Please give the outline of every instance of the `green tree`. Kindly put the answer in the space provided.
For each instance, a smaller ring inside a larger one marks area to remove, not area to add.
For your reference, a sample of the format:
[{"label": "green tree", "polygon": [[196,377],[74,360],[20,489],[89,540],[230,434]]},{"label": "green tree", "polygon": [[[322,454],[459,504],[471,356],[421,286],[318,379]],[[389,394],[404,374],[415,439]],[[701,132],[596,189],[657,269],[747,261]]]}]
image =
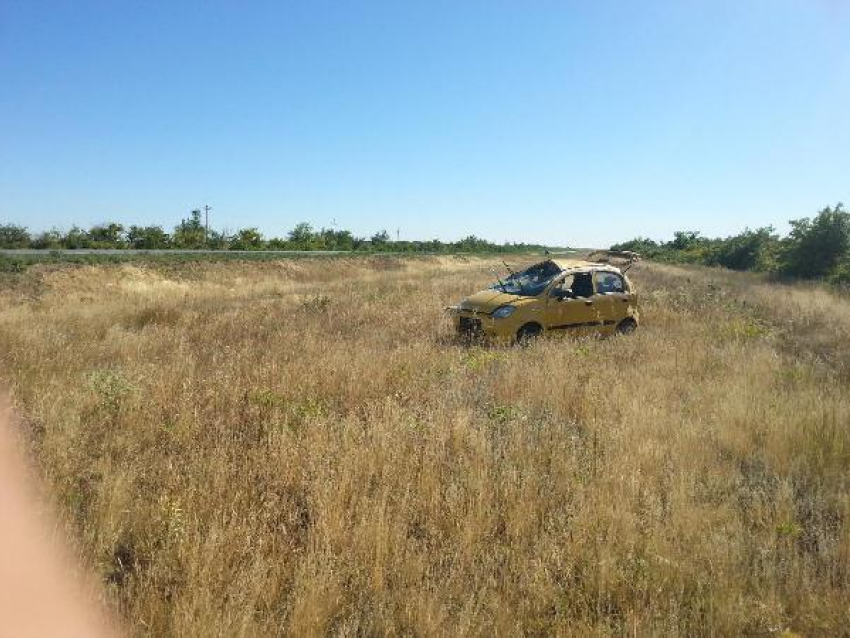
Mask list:
[{"label": "green tree", "polygon": [[772,266],[773,256],[778,246],[778,239],[772,227],[767,227],[754,230],[746,229],[743,233],[717,242],[710,257],[710,265],[719,265],[734,270],[768,270]]},{"label": "green tree", "polygon": [[637,237],[637,238],[611,246],[609,250],[616,251],[628,251],[635,252],[645,257],[652,257],[658,254],[660,247],[657,242],[649,238]]},{"label": "green tree", "polygon": [[386,229],[376,233],[371,237],[370,241],[373,248],[377,250],[384,250],[389,242],[390,237]]},{"label": "green tree", "polygon": [[439,239],[435,238],[425,243],[425,250],[429,252],[440,253],[446,252],[447,248],[445,244]]},{"label": "green tree", "polygon": [[783,273],[798,277],[807,278],[827,277],[836,273],[848,259],[850,251],[850,215],[840,202],[833,208],[827,207],[820,211],[814,219],[806,218],[790,221],[792,229],[788,237],[784,240],[780,260],[780,269]]},{"label": "green tree", "polygon": [[315,234],[311,225],[305,222],[300,222],[288,234],[288,240],[292,249],[299,250],[310,250],[313,245]]},{"label": "green tree", "polygon": [[198,208],[191,211],[189,218],[181,220],[180,224],[176,227],[172,237],[172,242],[175,247],[189,249],[197,249],[205,247],[205,228],[201,220],[201,212]]},{"label": "green tree", "polygon": [[229,248],[233,250],[259,250],[263,248],[265,243],[262,235],[257,228],[240,229],[230,240]]},{"label": "green tree", "polygon": [[496,249],[496,246],[474,235],[469,235],[454,244],[455,249],[464,252],[482,252]]},{"label": "green tree", "polygon": [[674,238],[668,245],[668,247],[674,250],[686,251],[696,247],[700,242],[704,241],[700,236],[700,232],[696,231],[678,231],[674,233]]},{"label": "green tree", "polygon": [[225,250],[229,248],[229,239],[224,232],[220,232],[213,229],[208,229],[206,246],[208,249],[219,250]]},{"label": "green tree", "polygon": [[324,247],[329,250],[345,250],[343,251],[353,250],[354,246],[354,238],[351,232],[346,230],[339,231],[332,229],[323,229],[319,232],[323,240]]},{"label": "green tree", "polygon": [[63,248],[64,244],[63,242],[64,238],[63,234],[56,228],[43,232],[32,238],[31,247],[35,249],[45,249],[54,250]]},{"label": "green tree", "polygon": [[127,241],[131,248],[143,250],[162,249],[168,248],[170,244],[170,236],[159,226],[151,226],[143,227],[133,225],[127,233]]},{"label": "green tree", "polygon": [[0,225],[0,248],[7,249],[21,249],[30,247],[31,241],[30,235],[25,227],[9,224],[6,225]]},{"label": "green tree", "polygon": [[91,241],[86,231],[76,226],[72,226],[70,230],[63,235],[61,242],[64,247],[68,249],[76,249],[91,248]]},{"label": "green tree", "polygon": [[90,243],[93,248],[120,248],[125,245],[124,236],[124,226],[117,223],[111,222],[93,226],[87,233]]}]

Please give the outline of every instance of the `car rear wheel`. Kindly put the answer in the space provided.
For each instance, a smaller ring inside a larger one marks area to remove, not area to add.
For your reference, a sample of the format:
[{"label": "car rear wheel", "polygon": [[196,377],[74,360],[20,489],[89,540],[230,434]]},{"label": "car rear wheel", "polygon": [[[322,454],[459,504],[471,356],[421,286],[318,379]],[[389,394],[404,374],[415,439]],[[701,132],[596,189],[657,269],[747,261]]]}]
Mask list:
[{"label": "car rear wheel", "polygon": [[628,318],[618,324],[616,330],[617,334],[626,335],[632,334],[636,330],[637,326],[636,322],[632,319]]},{"label": "car rear wheel", "polygon": [[518,330],[516,340],[519,345],[526,346],[533,342],[542,332],[542,327],[538,324],[532,324],[534,323],[524,325]]}]

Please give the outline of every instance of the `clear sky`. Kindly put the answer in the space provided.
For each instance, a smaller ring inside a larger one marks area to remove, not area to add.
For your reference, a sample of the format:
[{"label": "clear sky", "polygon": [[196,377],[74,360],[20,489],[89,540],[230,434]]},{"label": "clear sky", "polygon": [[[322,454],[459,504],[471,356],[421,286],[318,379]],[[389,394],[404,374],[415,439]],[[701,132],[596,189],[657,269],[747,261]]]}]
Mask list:
[{"label": "clear sky", "polygon": [[850,201],[850,2],[838,0],[619,1],[476,0],[239,2],[0,0],[0,223],[16,222],[37,230],[114,221],[172,226],[191,209],[209,203],[215,228],[259,227],[266,235],[282,234],[301,220],[370,235],[384,228],[405,238],[457,238],[472,233],[490,239],[598,246],[639,235],[663,239],[684,228],[721,236],[770,223],[785,231],[785,220],[811,215],[825,205]]}]

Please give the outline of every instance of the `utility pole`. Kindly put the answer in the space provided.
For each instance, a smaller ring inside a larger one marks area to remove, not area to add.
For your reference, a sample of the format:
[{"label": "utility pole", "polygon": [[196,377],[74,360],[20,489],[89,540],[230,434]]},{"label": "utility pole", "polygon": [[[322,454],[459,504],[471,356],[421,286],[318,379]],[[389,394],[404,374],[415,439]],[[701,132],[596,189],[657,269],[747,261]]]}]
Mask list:
[{"label": "utility pole", "polygon": [[400,228],[397,227],[396,231],[397,239],[397,244],[400,240]]},{"label": "utility pole", "polygon": [[205,245],[208,245],[209,223],[209,211],[213,209],[208,205],[204,205],[205,219]]}]

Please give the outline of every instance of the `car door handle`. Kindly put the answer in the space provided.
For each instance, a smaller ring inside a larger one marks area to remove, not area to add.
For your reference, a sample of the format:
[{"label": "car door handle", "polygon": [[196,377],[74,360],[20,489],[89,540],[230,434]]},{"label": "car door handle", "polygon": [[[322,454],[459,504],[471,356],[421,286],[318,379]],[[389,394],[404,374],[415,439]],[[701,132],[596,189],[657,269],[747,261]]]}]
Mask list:
[{"label": "car door handle", "polygon": [[585,305],[588,306],[592,306],[593,304],[593,302],[591,301],[585,301]]},{"label": "car door handle", "polygon": [[624,297],[625,298],[621,298],[621,301],[624,303],[628,303],[629,301],[629,299]]}]

